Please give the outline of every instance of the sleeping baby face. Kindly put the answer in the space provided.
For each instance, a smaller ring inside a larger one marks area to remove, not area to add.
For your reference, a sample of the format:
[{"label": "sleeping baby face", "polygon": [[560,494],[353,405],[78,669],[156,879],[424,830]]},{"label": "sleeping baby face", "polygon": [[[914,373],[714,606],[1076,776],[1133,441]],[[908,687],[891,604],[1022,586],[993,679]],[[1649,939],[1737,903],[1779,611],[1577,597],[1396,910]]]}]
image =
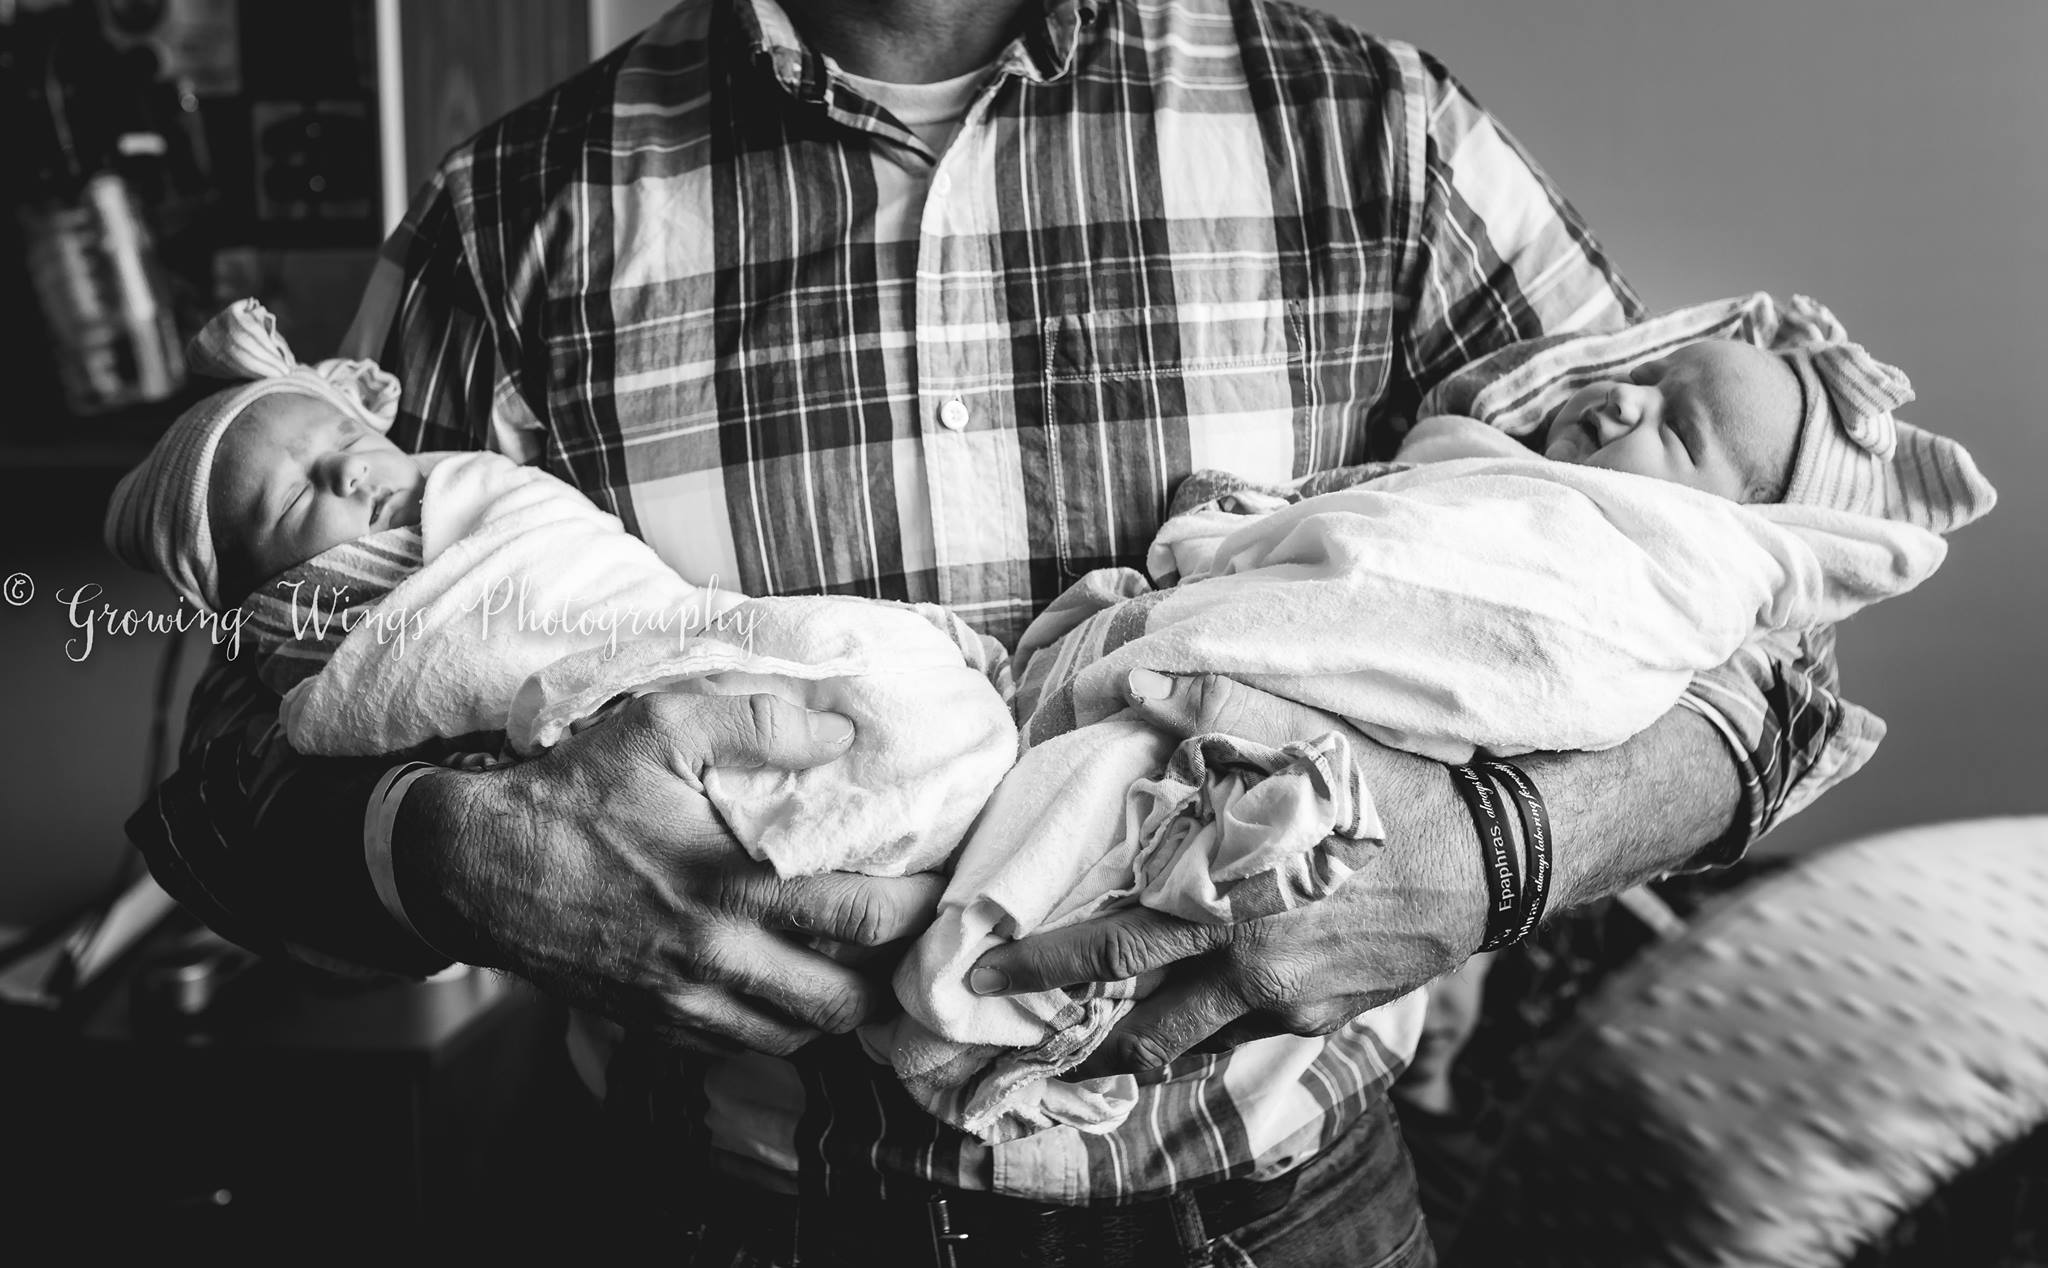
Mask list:
[{"label": "sleeping baby face", "polygon": [[280,392],[258,398],[230,425],[220,441],[212,471],[208,508],[225,586],[232,584],[241,592],[336,545],[385,529],[418,524],[425,475],[411,456],[334,404],[307,393]]},{"label": "sleeping baby face", "polygon": [[1546,458],[1644,475],[1685,485],[1740,502],[1775,502],[1782,498],[1796,451],[1802,420],[1802,392],[1796,375],[1779,357],[1742,342],[1711,340],[1689,345],[1660,359],[1634,367],[1626,380],[1595,382],[1574,393],[1548,420],[1541,445]]}]

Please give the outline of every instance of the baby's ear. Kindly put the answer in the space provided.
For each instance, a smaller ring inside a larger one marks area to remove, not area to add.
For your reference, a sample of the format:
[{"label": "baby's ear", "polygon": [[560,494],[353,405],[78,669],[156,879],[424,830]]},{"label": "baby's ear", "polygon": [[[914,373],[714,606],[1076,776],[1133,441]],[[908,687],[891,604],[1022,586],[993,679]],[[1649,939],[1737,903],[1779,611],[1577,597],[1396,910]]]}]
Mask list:
[{"label": "baby's ear", "polygon": [[1802,441],[1801,432],[1795,429],[1791,445],[1776,462],[1776,470],[1766,470],[1753,475],[1742,492],[1741,503],[1747,505],[1766,505],[1783,503],[1789,495]]},{"label": "baby's ear", "polygon": [[1757,477],[1746,487],[1741,498],[1741,503],[1745,505],[1768,505],[1782,502],[1789,484],[1789,478],[1774,481],[1764,477]]}]

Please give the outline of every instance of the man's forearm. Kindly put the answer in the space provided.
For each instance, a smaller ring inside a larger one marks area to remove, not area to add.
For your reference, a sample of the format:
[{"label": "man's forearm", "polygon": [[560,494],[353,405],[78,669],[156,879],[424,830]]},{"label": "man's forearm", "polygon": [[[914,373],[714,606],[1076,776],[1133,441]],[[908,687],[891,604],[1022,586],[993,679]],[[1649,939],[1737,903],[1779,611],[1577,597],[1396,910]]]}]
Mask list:
[{"label": "man's forearm", "polygon": [[[1741,785],[1728,747],[1712,725],[1690,709],[1677,708],[1621,746],[1597,752],[1528,755],[1512,759],[1540,790],[1552,821],[1554,847],[1549,908],[1554,911],[1609,895],[1682,866],[1731,830],[1741,810]],[[1437,895],[1464,894],[1470,947],[1482,937],[1486,888],[1481,853],[1469,816],[1440,764],[1392,750],[1376,750],[1368,776],[1393,852],[1383,880]]]},{"label": "man's forearm", "polygon": [[1678,707],[1621,746],[1601,752],[1533,755],[1516,761],[1542,791],[1554,826],[1552,906],[1559,909],[1608,896],[1683,866],[1734,829],[1742,811],[1742,786],[1728,745],[1710,722],[1688,708]]},{"label": "man's forearm", "polygon": [[289,751],[275,731],[276,697],[256,685],[248,669],[221,663],[210,669],[196,694],[186,730],[196,739],[184,751],[180,767],[129,821],[129,832],[161,885],[221,934],[264,954],[288,954],[323,965],[418,973],[441,967],[384,910],[363,860],[364,816],[370,793],[388,763],[347,759],[308,759]]},{"label": "man's forearm", "polygon": [[130,833],[161,884],[217,932],[264,954],[287,954],[328,967],[419,973],[437,968],[384,911],[363,864],[363,812],[381,769],[357,763],[320,763],[294,773],[257,798],[231,776],[233,754],[215,750],[205,764],[176,773],[129,823]]},{"label": "man's forearm", "polygon": [[436,771],[417,782],[400,803],[388,843],[398,900],[418,936],[436,948],[464,962],[505,969],[521,967],[503,961],[488,945],[491,920],[465,896],[512,911],[528,905],[533,894],[546,891],[547,877],[537,870],[546,860],[532,857],[519,833],[505,828],[505,808],[515,802],[530,824],[538,811],[529,800],[516,794],[517,769],[488,774],[453,770]]}]

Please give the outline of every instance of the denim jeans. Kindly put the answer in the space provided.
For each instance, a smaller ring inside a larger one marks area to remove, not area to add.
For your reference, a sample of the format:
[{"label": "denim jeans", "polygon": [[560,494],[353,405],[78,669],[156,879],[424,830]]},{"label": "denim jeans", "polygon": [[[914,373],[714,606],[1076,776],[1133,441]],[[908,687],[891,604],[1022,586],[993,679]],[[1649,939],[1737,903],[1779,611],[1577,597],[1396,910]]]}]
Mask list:
[{"label": "denim jeans", "polygon": [[[1424,1225],[1414,1173],[1390,1104],[1382,1097],[1362,1115],[1342,1140],[1303,1167],[1291,1202],[1285,1207],[1220,1236],[1171,1265],[1148,1259],[1144,1268],[1350,1268],[1431,1268],[1437,1262]],[[670,1237],[674,1252],[665,1261],[700,1268],[793,1268],[790,1255],[759,1249],[744,1221],[714,1222],[702,1228],[699,1240]],[[856,1245],[813,1246],[802,1253],[799,1268],[862,1268],[876,1261]],[[1089,1263],[1100,1247],[1072,1246],[1065,1262]],[[962,1264],[975,1263],[974,1256],[962,1255]]]},{"label": "denim jeans", "polygon": [[1425,1227],[1413,1168],[1390,1103],[1382,1096],[1337,1144],[1304,1166],[1293,1198],[1287,1206],[1211,1241],[1214,1268],[1431,1268],[1437,1261]]}]

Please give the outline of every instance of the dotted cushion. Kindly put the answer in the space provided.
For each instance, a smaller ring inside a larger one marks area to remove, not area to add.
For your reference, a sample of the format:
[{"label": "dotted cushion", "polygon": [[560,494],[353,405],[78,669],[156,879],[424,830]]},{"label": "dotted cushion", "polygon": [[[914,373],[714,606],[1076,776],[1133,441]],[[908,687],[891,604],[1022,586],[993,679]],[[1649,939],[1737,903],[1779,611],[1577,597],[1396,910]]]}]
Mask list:
[{"label": "dotted cushion", "polygon": [[1555,1050],[1466,1212],[1458,1262],[1540,1265],[1836,1265],[1969,1165],[2048,1119],[2048,816],[1971,821],[1904,830],[1830,849],[1742,892],[1609,984]]}]

